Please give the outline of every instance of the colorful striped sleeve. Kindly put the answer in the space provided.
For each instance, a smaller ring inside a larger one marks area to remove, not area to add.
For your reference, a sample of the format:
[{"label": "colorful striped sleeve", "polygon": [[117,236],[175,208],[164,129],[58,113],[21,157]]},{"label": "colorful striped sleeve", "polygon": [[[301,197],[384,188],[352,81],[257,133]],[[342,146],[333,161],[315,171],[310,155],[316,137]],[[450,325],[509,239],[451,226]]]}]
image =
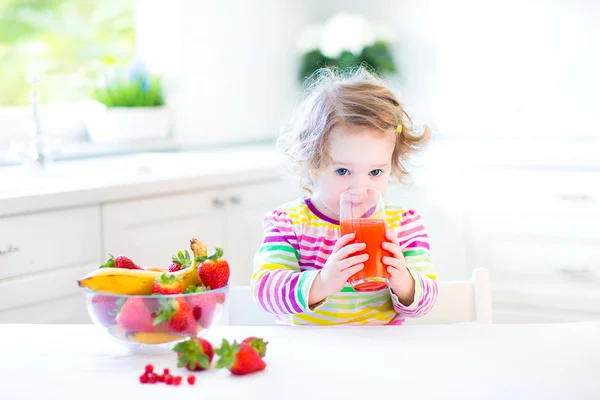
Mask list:
[{"label": "colorful striped sleeve", "polygon": [[408,210],[402,214],[398,234],[399,244],[403,252],[409,272],[410,272],[415,282],[415,294],[413,303],[408,306],[403,305],[395,294],[391,293],[395,311],[400,315],[407,317],[420,317],[426,315],[433,307],[437,299],[438,294],[437,277],[435,269],[433,265],[430,250],[429,237],[420,215],[415,210]]},{"label": "colorful striped sleeve", "polygon": [[318,270],[301,271],[299,265],[299,243],[293,228],[293,222],[286,212],[279,210],[275,210],[266,214],[263,221],[264,231],[263,241],[254,258],[254,272],[251,279],[251,286],[253,294],[259,305],[268,312],[275,314],[296,314],[308,311],[314,308],[308,306],[309,291],[318,273]]}]

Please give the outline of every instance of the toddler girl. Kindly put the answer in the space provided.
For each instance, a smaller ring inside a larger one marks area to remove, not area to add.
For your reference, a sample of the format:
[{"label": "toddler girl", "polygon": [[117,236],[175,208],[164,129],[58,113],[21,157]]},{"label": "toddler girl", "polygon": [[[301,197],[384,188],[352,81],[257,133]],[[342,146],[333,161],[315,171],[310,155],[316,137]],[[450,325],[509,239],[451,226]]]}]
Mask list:
[{"label": "toddler girl", "polygon": [[251,285],[254,296],[262,308],[276,315],[278,323],[297,325],[368,324],[375,325],[400,325],[408,317],[420,317],[429,312],[437,298],[436,273],[431,260],[428,234],[417,211],[386,204],[387,241],[381,245],[392,257],[383,256],[382,261],[390,275],[387,288],[370,292],[357,292],[347,282],[348,278],[362,269],[368,255],[360,252],[365,249],[365,243],[354,243],[354,234],[340,236],[339,215],[339,194],[350,189],[374,188],[385,195],[391,177],[401,178],[407,173],[402,164],[410,154],[429,139],[428,127],[419,137],[412,132],[410,120],[395,96],[380,80],[361,67],[346,77],[331,69],[321,69],[309,95],[299,107],[294,123],[277,142],[293,161],[298,176],[310,195],[300,197],[269,212],[264,219],[264,239],[255,257]]}]

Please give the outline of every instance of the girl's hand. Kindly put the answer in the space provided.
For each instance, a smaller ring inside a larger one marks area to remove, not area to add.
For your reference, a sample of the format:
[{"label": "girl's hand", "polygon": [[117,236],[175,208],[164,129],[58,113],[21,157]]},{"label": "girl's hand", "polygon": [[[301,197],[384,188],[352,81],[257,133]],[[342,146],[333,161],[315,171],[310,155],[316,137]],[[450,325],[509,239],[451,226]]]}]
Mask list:
[{"label": "girl's hand", "polygon": [[346,283],[349,277],[358,272],[364,268],[364,263],[368,258],[368,253],[353,255],[353,254],[366,249],[366,243],[359,243],[349,244],[355,237],[355,233],[350,233],[339,238],[334,246],[331,254],[315,280],[309,292],[309,304],[311,305],[319,302],[325,298],[342,290]]},{"label": "girl's hand", "polygon": [[398,243],[397,237],[391,232],[387,232],[386,239],[389,241],[382,244],[383,249],[389,251],[393,257],[385,256],[382,259],[383,264],[388,266],[387,270],[390,275],[389,284],[391,289],[398,297],[401,303],[408,306],[414,302],[415,283],[411,274],[408,270],[406,264],[402,251]]}]

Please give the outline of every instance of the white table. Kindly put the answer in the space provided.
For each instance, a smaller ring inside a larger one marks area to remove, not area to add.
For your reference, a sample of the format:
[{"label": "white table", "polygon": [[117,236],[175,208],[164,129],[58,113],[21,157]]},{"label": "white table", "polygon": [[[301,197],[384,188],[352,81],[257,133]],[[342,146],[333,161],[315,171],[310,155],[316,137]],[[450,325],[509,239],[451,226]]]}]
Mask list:
[{"label": "white table", "polygon": [[132,355],[108,339],[105,333],[94,325],[0,325],[0,398],[4,400],[57,398],[64,396],[92,399],[167,399],[184,398],[207,399],[277,399],[287,392],[289,399],[346,399],[351,398],[432,399],[600,399],[600,322],[524,325],[486,325],[468,324],[437,326],[307,328],[297,327],[217,327],[208,337],[215,345],[223,337],[240,340],[249,335],[263,336],[269,341],[266,371],[237,378],[224,369],[197,373],[196,385],[190,386],[184,381],[179,388],[163,384],[141,385],[137,379],[148,362],[159,368],[176,369],[176,354],[154,355]]}]

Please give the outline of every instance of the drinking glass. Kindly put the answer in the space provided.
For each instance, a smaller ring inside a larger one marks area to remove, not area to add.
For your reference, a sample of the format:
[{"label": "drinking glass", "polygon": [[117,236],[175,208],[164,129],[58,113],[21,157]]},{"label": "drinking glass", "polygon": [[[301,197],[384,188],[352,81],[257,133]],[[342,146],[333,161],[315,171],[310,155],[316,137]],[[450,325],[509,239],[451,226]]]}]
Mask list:
[{"label": "drinking glass", "polygon": [[350,277],[348,281],[356,291],[365,292],[380,290],[388,286],[389,274],[386,267],[382,261],[382,256],[393,256],[381,246],[385,240],[387,229],[385,210],[381,193],[374,189],[363,189],[357,190],[353,189],[345,192],[340,197],[340,226],[341,236],[350,233],[356,234],[354,243],[366,243],[366,248],[360,253],[367,253],[369,257],[362,270]]}]

